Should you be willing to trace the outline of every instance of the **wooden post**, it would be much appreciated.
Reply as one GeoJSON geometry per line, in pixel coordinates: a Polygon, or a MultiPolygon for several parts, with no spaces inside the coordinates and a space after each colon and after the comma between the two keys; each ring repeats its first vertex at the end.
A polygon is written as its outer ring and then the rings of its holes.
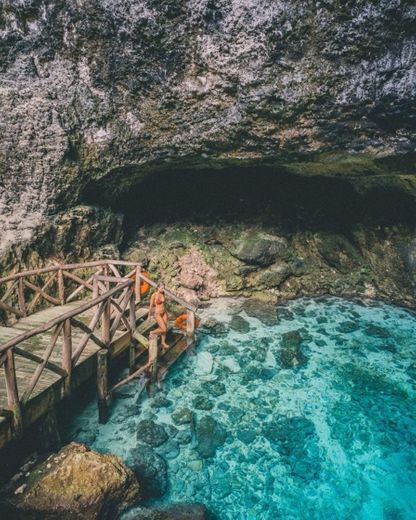
{"type": "Polygon", "coordinates": [[[55,407],[52,407],[36,424],[35,430],[36,446],[36,451],[42,453],[49,453],[53,451],[57,452],[62,445],[61,441],[55,407]]]}
{"type": "Polygon", "coordinates": [[[136,265],[135,276],[135,293],[136,301],[140,302],[141,300],[141,289],[140,291],[141,280],[140,276],[141,272],[141,267],[139,264],[137,267],[136,265]]]}
{"type": "Polygon", "coordinates": [[[58,292],[59,298],[61,305],[65,305],[65,294],[64,277],[62,269],[58,269],[58,292]]]}
{"type": "MultiPolygon", "coordinates": [[[[104,276],[109,276],[109,267],[108,265],[104,265],[104,276]]],[[[104,282],[107,292],[110,288],[110,283],[108,280],[104,282]]]]}
{"type": "Polygon", "coordinates": [[[24,281],[23,277],[19,277],[18,290],[18,297],[19,309],[23,315],[23,316],[27,316],[27,312],[26,305],[24,295],[24,281]]]}
{"type": "Polygon", "coordinates": [[[187,314],[186,330],[187,338],[187,343],[188,347],[192,345],[194,343],[195,339],[195,314],[193,311],[189,310],[188,309],[187,314]]]}
{"type": "Polygon", "coordinates": [[[7,356],[4,365],[5,371],[6,385],[8,408],[13,412],[13,426],[16,436],[19,437],[23,432],[23,424],[21,407],[19,399],[18,392],[15,368],[14,355],[13,350],[9,349],[7,352],[7,356]]]}
{"type": "Polygon", "coordinates": [[[110,298],[104,302],[104,308],[101,325],[101,338],[107,349],[110,345],[110,326],[111,306],[111,302],[110,298]]]}
{"type": "Polygon", "coordinates": [[[135,286],[132,284],[130,289],[131,293],[129,303],[129,324],[131,331],[130,343],[129,348],[129,374],[133,373],[135,369],[136,357],[136,351],[135,340],[133,335],[135,331],[136,325],[136,314],[135,312],[136,308],[135,301],[136,303],[135,296],[135,286]]]}
{"type": "Polygon", "coordinates": [[[136,347],[135,342],[136,341],[132,340],[129,346],[129,375],[130,375],[135,371],[136,357],[136,347]]]}
{"type": "Polygon", "coordinates": [[[157,373],[158,351],[158,336],[154,335],[155,336],[150,336],[149,345],[149,353],[150,375],[150,380],[148,390],[150,396],[154,395],[155,391],[155,386],[157,379],[157,373]]]}
{"type": "Polygon", "coordinates": [[[96,299],[99,295],[99,290],[98,281],[95,277],[93,280],[93,299],[96,299]]]}
{"type": "Polygon", "coordinates": [[[62,365],[64,369],[67,373],[64,383],[64,396],[70,395],[71,391],[72,367],[72,341],[71,320],[67,319],[64,323],[63,328],[63,350],[62,365]]]}
{"type": "Polygon", "coordinates": [[[136,312],[135,297],[135,293],[134,288],[135,287],[131,286],[131,293],[129,301],[129,323],[131,331],[131,339],[133,339],[133,335],[136,328],[136,312]]]}
{"type": "Polygon", "coordinates": [[[108,420],[108,409],[107,405],[108,387],[108,353],[106,349],[103,349],[98,352],[97,357],[97,384],[98,402],[99,424],[105,424],[108,420]]]}

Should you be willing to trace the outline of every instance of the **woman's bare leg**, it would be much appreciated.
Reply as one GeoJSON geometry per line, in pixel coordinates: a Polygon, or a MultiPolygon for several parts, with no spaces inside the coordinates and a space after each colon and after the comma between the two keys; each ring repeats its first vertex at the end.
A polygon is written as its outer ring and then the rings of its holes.
{"type": "Polygon", "coordinates": [[[168,348],[169,346],[166,342],[167,325],[163,315],[158,314],[157,313],[155,317],[159,327],[151,332],[150,335],[161,335],[161,343],[163,348],[168,348]]]}

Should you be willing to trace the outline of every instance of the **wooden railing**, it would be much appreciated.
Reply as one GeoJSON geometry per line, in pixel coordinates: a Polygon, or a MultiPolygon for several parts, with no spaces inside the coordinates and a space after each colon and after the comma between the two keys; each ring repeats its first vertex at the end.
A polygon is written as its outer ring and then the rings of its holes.
{"type": "MultiPolygon", "coordinates": [[[[8,408],[11,413],[15,431],[18,436],[23,430],[23,408],[29,400],[45,368],[49,369],[64,378],[63,393],[68,396],[71,391],[71,378],[72,372],[89,341],[93,341],[101,350],[98,354],[98,401],[101,419],[105,420],[106,410],[106,401],[108,394],[107,377],[100,378],[100,374],[107,374],[107,350],[119,330],[129,334],[132,341],[136,325],[136,303],[141,297],[140,285],[143,280],[151,286],[158,285],[142,273],[140,265],[132,262],[103,260],[81,264],[60,265],[14,274],[0,279],[0,287],[3,287],[3,296],[0,302],[0,308],[9,315],[13,315],[17,319],[33,313],[42,305],[61,305],[84,297],[79,306],[49,321],[22,333],[0,345],[0,368],[4,366],[8,408]],[[23,392],[19,392],[16,376],[15,361],[16,354],[38,363],[23,392]],[[50,331],[49,343],[41,357],[18,346],[33,337],[50,331]],[[87,325],[77,317],[94,307],[95,311],[87,325]],[[81,339],[74,345],[73,329],[80,329],[83,333],[81,339]],[[60,362],[51,361],[51,354],[60,348],[60,362]],[[91,300],[85,301],[85,293],[90,293],[91,300]],[[51,291],[55,283],[58,297],[51,291]],[[38,282],[44,277],[43,283],[38,282]]],[[[188,336],[193,335],[195,307],[165,288],[166,295],[188,310],[188,336]]],[[[153,341],[148,364],[155,363],[155,341],[153,341]]]]}
{"type": "MultiPolygon", "coordinates": [[[[136,298],[140,300],[140,285],[143,280],[154,287],[158,284],[142,274],[140,264],[132,262],[117,260],[102,260],[78,264],[69,264],[57,265],[33,270],[25,271],[0,278],[0,311],[3,315],[3,322],[8,324],[14,319],[18,319],[32,314],[45,306],[56,305],[62,305],[85,297],[87,292],[93,292],[93,280],[96,275],[123,277],[135,279],[135,288],[136,298]]],[[[166,294],[172,299],[189,310],[196,310],[195,306],[190,304],[167,289],[166,294]]],[[[105,282],[100,281],[100,287],[105,282]]]]}

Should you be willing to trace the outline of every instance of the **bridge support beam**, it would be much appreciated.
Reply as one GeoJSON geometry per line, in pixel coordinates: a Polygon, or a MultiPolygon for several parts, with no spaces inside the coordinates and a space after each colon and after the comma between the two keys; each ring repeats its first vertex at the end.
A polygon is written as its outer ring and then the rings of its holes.
{"type": "Polygon", "coordinates": [[[108,354],[107,350],[103,349],[98,352],[97,357],[97,386],[98,402],[99,424],[105,424],[108,420],[108,354]]]}
{"type": "Polygon", "coordinates": [[[21,405],[19,399],[17,384],[13,349],[9,349],[7,352],[7,356],[4,365],[8,407],[13,414],[13,426],[16,437],[20,437],[23,432],[23,423],[21,405]]]}
{"type": "Polygon", "coordinates": [[[71,322],[70,318],[64,321],[63,330],[63,340],[62,361],[62,365],[67,374],[64,383],[64,395],[66,396],[70,395],[72,386],[72,341],[71,322]]]}
{"type": "Polygon", "coordinates": [[[187,343],[187,351],[188,355],[194,355],[193,344],[194,346],[195,340],[195,315],[194,311],[188,310],[187,313],[186,329],[187,343]]]}
{"type": "Polygon", "coordinates": [[[148,388],[148,393],[151,397],[155,394],[157,379],[158,350],[158,336],[154,335],[150,337],[149,344],[149,359],[148,364],[149,362],[150,378],[148,388]]]}

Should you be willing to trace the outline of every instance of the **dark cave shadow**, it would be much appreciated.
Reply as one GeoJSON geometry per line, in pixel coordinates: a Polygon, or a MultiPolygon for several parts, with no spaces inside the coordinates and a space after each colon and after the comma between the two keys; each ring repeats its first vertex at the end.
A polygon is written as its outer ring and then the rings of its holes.
{"type": "MultiPolygon", "coordinates": [[[[112,208],[125,214],[129,232],[142,225],[182,222],[208,225],[218,223],[257,223],[280,227],[290,233],[299,230],[313,230],[346,231],[358,223],[382,226],[400,224],[416,226],[416,200],[409,194],[394,188],[378,187],[361,194],[356,191],[352,181],[327,177],[303,177],[276,170],[256,168],[237,168],[239,169],[166,171],[150,175],[123,195],[111,201],[112,208]]],[[[87,203],[100,204],[101,198],[99,191],[90,188],[87,192],[87,203]]]]}

